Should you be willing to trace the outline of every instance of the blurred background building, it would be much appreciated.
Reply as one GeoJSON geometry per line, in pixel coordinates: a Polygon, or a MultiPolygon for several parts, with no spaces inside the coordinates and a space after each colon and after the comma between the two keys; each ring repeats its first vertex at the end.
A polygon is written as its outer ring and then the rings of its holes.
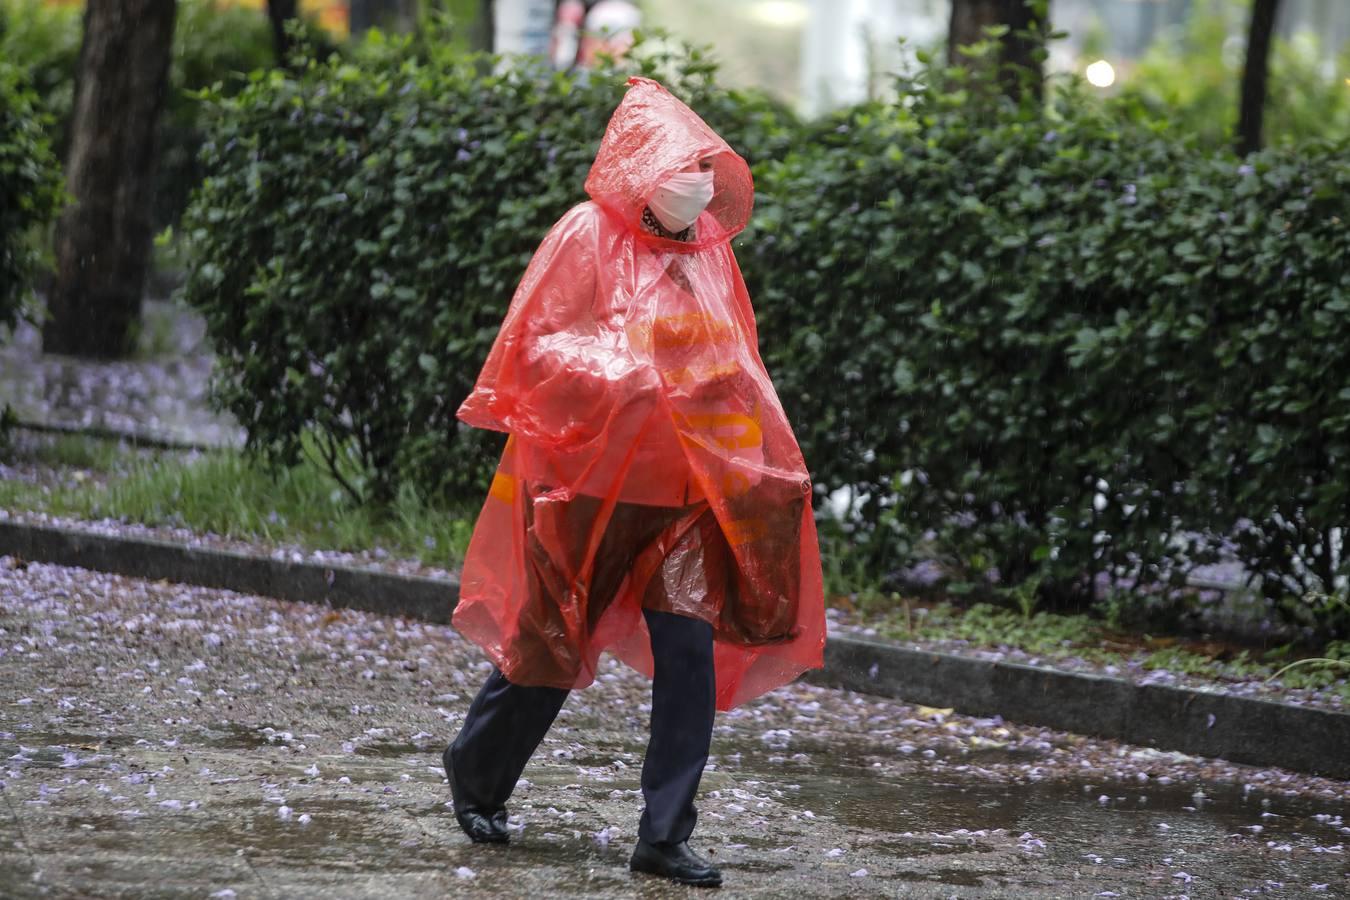
{"type": "MultiPolygon", "coordinates": [[[[662,27],[690,40],[713,45],[723,65],[724,79],[732,84],[759,87],[799,104],[804,112],[813,113],[862,99],[885,89],[886,75],[901,64],[900,37],[911,47],[942,52],[950,15],[950,0],[681,0],[677,2],[643,2],[647,25],[662,27]]],[[[1177,39],[1193,18],[1212,12],[1229,18],[1231,52],[1240,55],[1250,3],[1242,0],[1050,0],[1053,28],[1068,32],[1068,37],[1054,45],[1050,69],[1084,71],[1091,63],[1104,59],[1121,80],[1155,43],[1177,39]]],[[[1300,42],[1322,61],[1327,77],[1350,76],[1344,65],[1350,41],[1350,0],[1284,0],[1277,23],[1279,38],[1300,42]]]]}
{"type": "MultiPolygon", "coordinates": [[[[917,49],[943,53],[951,11],[951,0],[422,0],[422,4],[464,19],[491,16],[494,42],[500,52],[548,55],[562,68],[571,60],[584,66],[598,52],[623,52],[635,27],[664,29],[676,39],[711,46],[721,65],[721,80],[729,86],[761,88],[810,115],[887,92],[891,74],[917,49]]],[[[1049,70],[1083,72],[1103,90],[1127,85],[1136,64],[1170,44],[1175,49],[1201,38],[1218,39],[1235,64],[1241,55],[1250,0],[1050,0],[1052,26],[1069,36],[1053,44],[1049,70]],[[1225,21],[1224,34],[1196,34],[1196,21],[1225,21]]],[[[1350,84],[1350,0],[1281,0],[1276,35],[1329,80],[1350,84]]],[[[416,19],[418,0],[299,0],[299,10],[339,38],[375,19],[376,8],[408,24],[416,19]]],[[[269,0],[217,0],[217,5],[266,9],[269,0]]],[[[43,0],[52,5],[79,4],[80,0],[43,0]]]]}

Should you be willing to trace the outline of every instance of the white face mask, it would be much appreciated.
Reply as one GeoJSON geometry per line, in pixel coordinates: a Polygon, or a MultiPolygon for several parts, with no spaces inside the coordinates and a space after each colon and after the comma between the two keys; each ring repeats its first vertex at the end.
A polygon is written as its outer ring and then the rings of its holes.
{"type": "Polygon", "coordinates": [[[681,172],[672,176],[653,193],[648,202],[650,209],[664,228],[673,233],[678,233],[692,225],[714,196],[714,173],[710,171],[696,172],[681,172]]]}

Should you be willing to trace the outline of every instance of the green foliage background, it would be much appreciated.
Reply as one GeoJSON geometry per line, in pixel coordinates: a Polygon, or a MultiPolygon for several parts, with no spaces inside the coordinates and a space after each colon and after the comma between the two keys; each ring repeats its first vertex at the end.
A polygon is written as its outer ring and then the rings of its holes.
{"type": "MultiPolygon", "coordinates": [[[[56,213],[60,202],[60,169],[51,151],[43,128],[44,121],[25,73],[0,58],[0,334],[14,327],[30,294],[30,286],[41,255],[38,240],[56,213]]],[[[0,450],[8,444],[14,417],[8,404],[0,404],[0,450]]]]}
{"type": "MultiPolygon", "coordinates": [[[[235,92],[244,84],[246,73],[274,65],[274,51],[268,18],[256,9],[214,6],[209,0],[178,0],[169,88],[159,128],[159,156],[154,215],[158,227],[174,224],[203,175],[198,158],[202,138],[198,121],[201,107],[189,94],[217,84],[222,94],[235,92]]],[[[82,10],[77,6],[53,6],[38,0],[0,0],[0,56],[28,72],[42,110],[48,115],[50,139],[59,159],[66,158],[76,69],[83,30],[82,10]]]]}
{"type": "Polygon", "coordinates": [[[55,214],[60,198],[60,169],[50,149],[43,127],[44,121],[25,72],[0,59],[0,327],[13,327],[27,294],[39,253],[35,238],[55,214]]]}
{"type": "MultiPolygon", "coordinates": [[[[194,266],[184,296],[205,314],[220,358],[217,398],[248,428],[251,447],[282,463],[296,459],[305,431],[316,428],[328,463],[354,495],[385,502],[405,480],[434,495],[477,489],[499,444],[497,436],[460,429],[453,414],[473,384],[516,283],[545,230],[583,196],[581,186],[627,73],[604,70],[585,80],[525,68],[484,76],[480,60],[408,41],[375,38],[348,61],[311,62],[298,74],[260,72],[237,98],[211,92],[214,127],[202,157],[210,172],[182,224],[194,266]]],[[[716,91],[710,65],[696,55],[684,61],[651,57],[639,68],[659,75],[706,113],[753,160],[782,151],[791,132],[787,113],[760,97],[716,91]]]]}
{"type": "MultiPolygon", "coordinates": [[[[1252,3],[1229,0],[1197,0],[1183,27],[1156,40],[1123,79],[1122,97],[1139,103],[1133,114],[1148,120],[1167,123],[1175,137],[1193,137],[1209,147],[1229,146],[1233,140],[1244,59],[1243,44],[1233,37],[1245,34],[1252,3]]],[[[1293,144],[1313,139],[1350,140],[1350,87],[1344,80],[1350,76],[1350,45],[1338,48],[1337,62],[1331,72],[1326,71],[1321,35],[1305,30],[1292,39],[1274,38],[1269,69],[1269,98],[1265,113],[1264,131],[1268,144],[1293,144]]]]}
{"type": "Polygon", "coordinates": [[[817,479],[869,497],[848,540],[880,572],[936,557],[958,592],[1033,584],[1042,599],[1068,607],[1104,597],[1112,587],[1090,581],[1092,573],[1115,572],[1119,581],[1160,586],[1153,613],[1183,611],[1165,588],[1224,549],[1265,578],[1264,591],[1294,623],[1345,629],[1343,524],[1350,520],[1350,488],[1338,474],[1350,458],[1350,362],[1337,349],[1350,337],[1350,144],[1308,144],[1239,160],[1227,151],[1202,151],[1089,100],[1070,83],[1050,111],[981,103],[982,91],[942,91],[924,74],[903,86],[900,105],[859,108],[838,122],[835,134],[759,169],[764,197],[739,253],[759,314],[762,348],[817,479]]]}
{"type": "MultiPolygon", "coordinates": [[[[1350,168],[1345,145],[1310,144],[1241,161],[1225,151],[1202,151],[1066,85],[1051,110],[1013,106],[964,76],[930,70],[902,80],[896,104],[864,106],[806,128],[762,98],[718,91],[706,59],[640,59],[635,66],[660,75],[756,164],[758,211],[736,247],[756,302],[763,351],[818,482],[868,499],[842,527],[850,556],[874,580],[936,558],[950,589],[1079,607],[1109,591],[1092,573],[1149,588],[1152,613],[1185,611],[1176,587],[1187,570],[1226,549],[1264,577],[1269,598],[1293,623],[1335,634],[1344,628],[1345,559],[1332,536],[1350,517],[1350,488],[1338,475],[1350,455],[1350,363],[1336,349],[1350,340],[1350,168]]],[[[203,157],[211,173],[184,222],[196,266],[185,296],[206,315],[221,358],[218,398],[248,427],[251,447],[282,463],[294,460],[308,430],[321,434],[328,463],[355,495],[383,502],[406,482],[435,497],[478,493],[500,439],[459,428],[452,414],[471,386],[519,276],[543,233],[575,201],[625,73],[605,70],[585,80],[521,69],[484,76],[477,60],[379,40],[351,60],[309,64],[300,75],[262,74],[238,97],[209,96],[215,123],[203,157]]]]}
{"type": "MultiPolygon", "coordinates": [[[[1350,522],[1350,356],[1350,134],[1344,97],[1271,105],[1276,148],[1242,161],[1225,150],[1235,74],[1180,73],[1164,50],[1145,60],[1124,97],[1102,104],[1069,80],[1046,109],[1008,104],[971,75],[926,68],[898,79],[898,97],[806,124],[761,95],[721,90],[705,56],[644,55],[581,78],[528,69],[498,70],[437,38],[431,22],[416,39],[372,38],[336,56],[274,71],[266,19],[253,12],[212,13],[195,0],[183,6],[164,144],[160,221],[173,221],[189,187],[200,184],[179,229],[192,266],[183,296],[204,314],[219,358],[216,401],[246,425],[251,450],[281,465],[313,453],[354,498],[386,506],[410,491],[442,503],[478,496],[501,438],[461,428],[452,415],[472,384],[520,275],[545,230],[582,195],[584,177],[629,70],[658,76],[755,165],[758,211],[736,248],[757,306],[763,353],[823,494],[846,488],[858,502],[841,523],[821,522],[832,560],[873,584],[935,560],[947,590],[1032,605],[1116,604],[1127,586],[1140,613],[1177,617],[1193,611],[1179,585],[1186,571],[1225,552],[1259,575],[1270,607],[1309,634],[1344,635],[1350,627],[1345,523],[1350,522]]],[[[33,262],[33,233],[56,207],[56,169],[42,133],[63,142],[79,16],[8,0],[0,50],[28,70],[0,69],[0,190],[0,218],[0,321],[10,321],[33,262]]],[[[1185,60],[1222,50],[1198,19],[1185,60]]],[[[1276,50],[1275,79],[1303,77],[1276,50]]]]}

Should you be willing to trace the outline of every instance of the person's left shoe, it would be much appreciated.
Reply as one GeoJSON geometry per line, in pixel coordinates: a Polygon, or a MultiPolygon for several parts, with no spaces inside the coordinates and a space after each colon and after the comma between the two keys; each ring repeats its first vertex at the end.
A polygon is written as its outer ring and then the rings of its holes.
{"type": "Polygon", "coordinates": [[[457,822],[465,833],[475,843],[505,844],[509,842],[509,832],[507,828],[507,813],[504,808],[488,811],[462,807],[458,798],[462,795],[454,773],[451,757],[451,746],[447,747],[443,754],[443,765],[450,786],[452,797],[452,804],[457,822]]]}
{"type": "Polygon", "coordinates": [[[654,844],[640,839],[630,860],[630,871],[660,876],[685,885],[704,887],[719,887],[722,883],[722,876],[719,869],[690,849],[687,841],[676,844],[654,844]]]}

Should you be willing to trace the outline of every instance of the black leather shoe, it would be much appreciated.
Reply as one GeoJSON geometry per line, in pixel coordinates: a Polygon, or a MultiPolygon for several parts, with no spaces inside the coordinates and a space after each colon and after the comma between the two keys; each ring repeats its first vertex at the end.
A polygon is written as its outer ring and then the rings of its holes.
{"type": "Polygon", "coordinates": [[[705,887],[719,887],[722,883],[722,877],[719,869],[689,849],[687,841],[669,845],[652,844],[640,839],[630,860],[630,870],[667,878],[685,885],[705,887]]]}
{"type": "Polygon", "coordinates": [[[461,793],[458,789],[451,758],[451,747],[448,745],[442,756],[443,764],[451,790],[453,804],[456,819],[462,830],[474,843],[496,843],[503,844],[509,842],[509,832],[507,828],[507,811],[503,808],[486,811],[469,807],[461,807],[458,797],[461,793]]]}

